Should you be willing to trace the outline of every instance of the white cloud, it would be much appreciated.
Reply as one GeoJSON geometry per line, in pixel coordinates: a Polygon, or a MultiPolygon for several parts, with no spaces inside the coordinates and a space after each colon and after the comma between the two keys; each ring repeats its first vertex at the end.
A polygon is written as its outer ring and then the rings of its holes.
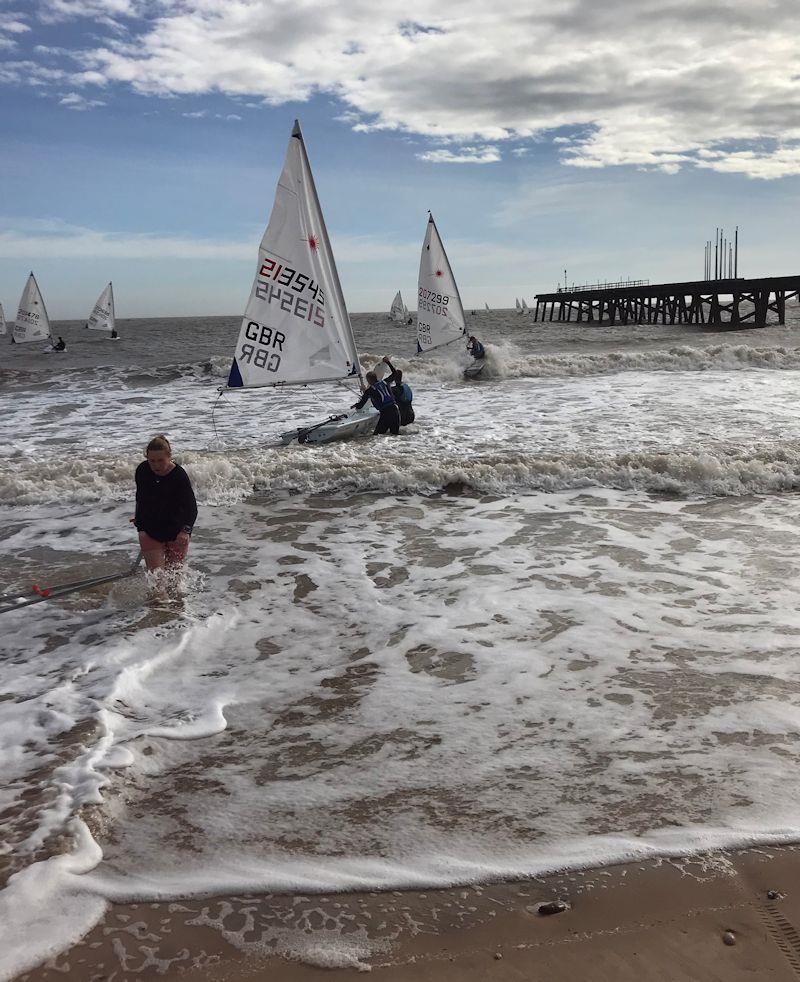
{"type": "MultiPolygon", "coordinates": [[[[565,164],[586,168],[630,165],[669,172],[696,165],[767,179],[800,173],[795,147],[800,144],[800,34],[796,29],[797,0],[559,0],[497,0],[489,6],[482,0],[385,0],[378,6],[371,0],[280,2],[257,0],[38,0],[40,18],[88,17],[126,27],[81,53],[82,86],[102,79],[131,86],[140,93],[166,95],[218,93],[257,99],[273,105],[305,100],[318,93],[333,95],[342,103],[342,118],[359,130],[393,130],[466,145],[535,138],[553,130],[565,164]],[[709,150],[723,155],[710,161],[699,154],[709,150]],[[776,141],[772,148],[754,149],[766,141],[776,141]]],[[[435,149],[427,159],[456,162],[435,149]]],[[[467,163],[470,152],[453,150],[452,155],[467,163]]],[[[32,75],[33,84],[46,84],[43,76],[32,75]]],[[[18,84],[30,80],[17,71],[18,84]]]]}
{"type": "Polygon", "coordinates": [[[105,101],[99,100],[86,99],[82,94],[71,92],[59,98],[59,104],[71,110],[78,111],[87,111],[94,108],[106,105],[105,101]]]}
{"type": "MultiPolygon", "coordinates": [[[[0,218],[0,259],[82,259],[97,258],[139,260],[169,259],[189,262],[194,260],[235,261],[253,265],[264,228],[255,227],[241,240],[218,240],[166,234],[114,234],[57,220],[29,218],[25,219],[0,218]]],[[[361,236],[335,236],[334,249],[338,263],[370,264],[418,255],[420,243],[399,244],[388,242],[383,237],[361,236]]]]}
{"type": "Polygon", "coordinates": [[[416,154],[417,158],[426,162],[440,164],[483,164],[496,162],[501,160],[501,155],[495,147],[472,147],[466,146],[455,152],[445,149],[436,149],[416,154]]]}

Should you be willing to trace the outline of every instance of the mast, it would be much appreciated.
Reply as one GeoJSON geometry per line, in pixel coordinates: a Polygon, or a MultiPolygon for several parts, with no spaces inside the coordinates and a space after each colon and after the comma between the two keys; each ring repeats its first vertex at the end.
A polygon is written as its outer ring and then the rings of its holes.
{"type": "MultiPolygon", "coordinates": [[[[310,190],[320,218],[320,230],[326,249],[326,255],[332,257],[333,255],[324,216],[318,196],[304,141],[300,127],[299,120],[295,119],[291,136],[299,141],[304,168],[307,173],[310,190]]],[[[360,388],[364,390],[365,382],[356,344],[352,329],[349,312],[344,301],[344,296],[335,262],[330,262],[332,277],[337,291],[342,301],[341,305],[345,316],[345,326],[346,337],[349,342],[354,365],[358,376],[360,388]]]]}

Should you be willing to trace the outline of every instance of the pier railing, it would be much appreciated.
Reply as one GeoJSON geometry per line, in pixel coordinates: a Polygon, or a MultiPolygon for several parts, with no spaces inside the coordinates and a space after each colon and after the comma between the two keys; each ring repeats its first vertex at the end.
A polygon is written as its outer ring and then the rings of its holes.
{"type": "Polygon", "coordinates": [[[556,293],[564,293],[592,291],[621,288],[626,288],[646,286],[650,283],[649,279],[629,280],[619,281],[611,281],[599,282],[591,284],[573,285],[568,289],[559,286],[556,293]]]}

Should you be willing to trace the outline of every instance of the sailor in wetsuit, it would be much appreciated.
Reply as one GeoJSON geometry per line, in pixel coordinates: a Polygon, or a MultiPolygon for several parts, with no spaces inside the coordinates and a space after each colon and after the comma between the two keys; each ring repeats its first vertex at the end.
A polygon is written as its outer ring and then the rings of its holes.
{"type": "Polygon", "coordinates": [[[467,344],[467,349],[477,361],[484,358],[486,353],[484,345],[474,336],[470,336],[468,346],[467,344]]]}
{"type": "Polygon", "coordinates": [[[380,415],[373,435],[385,434],[388,430],[392,435],[399,435],[400,414],[396,403],[385,382],[379,380],[374,372],[368,372],[366,376],[367,386],[358,402],[351,407],[355,409],[361,409],[369,399],[380,415]]]}
{"type": "Polygon", "coordinates": [[[60,335],[57,341],[52,346],[53,350],[58,352],[62,352],[66,350],[66,343],[60,335]]]}
{"type": "Polygon", "coordinates": [[[403,381],[403,374],[401,370],[393,368],[388,356],[384,356],[382,360],[390,370],[390,375],[384,380],[397,404],[400,415],[400,425],[404,426],[415,421],[415,415],[412,403],[413,399],[413,394],[409,385],[403,381]]]}

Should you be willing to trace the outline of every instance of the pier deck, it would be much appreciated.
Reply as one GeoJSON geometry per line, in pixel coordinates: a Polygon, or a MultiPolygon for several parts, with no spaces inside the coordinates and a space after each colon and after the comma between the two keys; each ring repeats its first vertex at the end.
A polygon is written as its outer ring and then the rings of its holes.
{"type": "Polygon", "coordinates": [[[744,326],[766,326],[770,314],[776,315],[777,323],[784,324],[786,301],[800,297],[800,274],[792,276],[706,280],[635,286],[612,286],[608,288],[585,288],[537,294],[535,298],[534,318],[538,321],[577,322],[603,321],[607,323],[694,324],[733,329],[744,326]]]}

